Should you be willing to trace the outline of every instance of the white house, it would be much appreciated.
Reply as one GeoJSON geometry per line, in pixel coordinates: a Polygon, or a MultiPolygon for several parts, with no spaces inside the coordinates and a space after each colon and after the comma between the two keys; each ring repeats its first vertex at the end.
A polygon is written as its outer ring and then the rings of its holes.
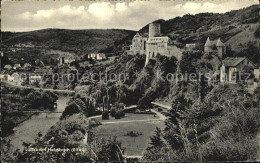
{"type": "Polygon", "coordinates": [[[31,75],[30,78],[30,83],[32,84],[38,82],[40,82],[42,78],[40,75],[31,75]]]}
{"type": "Polygon", "coordinates": [[[100,60],[98,61],[102,60],[106,60],[106,55],[103,53],[92,53],[88,55],[89,60],[91,58],[94,60],[100,60]]]}
{"type": "Polygon", "coordinates": [[[96,55],[96,59],[99,60],[105,60],[106,59],[106,55],[103,53],[99,53],[96,55]]]}

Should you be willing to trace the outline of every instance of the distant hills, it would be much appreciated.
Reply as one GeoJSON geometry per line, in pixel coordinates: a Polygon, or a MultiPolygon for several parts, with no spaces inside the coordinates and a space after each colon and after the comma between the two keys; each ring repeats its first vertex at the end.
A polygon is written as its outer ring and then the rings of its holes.
{"type": "Polygon", "coordinates": [[[97,52],[108,48],[113,47],[116,42],[124,42],[126,38],[129,38],[136,33],[134,32],[136,31],[113,29],[96,29],[78,30],[56,29],[42,29],[44,30],[39,30],[28,32],[2,32],[3,45],[8,47],[13,46],[31,46],[42,47],[50,49],[55,49],[65,51],[71,51],[77,53],[84,53],[97,52]]]}

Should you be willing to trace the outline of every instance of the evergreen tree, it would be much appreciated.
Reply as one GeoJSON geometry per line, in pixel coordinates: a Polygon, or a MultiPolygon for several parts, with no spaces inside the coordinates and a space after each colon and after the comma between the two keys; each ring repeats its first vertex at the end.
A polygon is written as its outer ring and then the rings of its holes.
{"type": "Polygon", "coordinates": [[[160,128],[156,127],[155,134],[154,135],[150,137],[150,145],[154,147],[159,147],[163,146],[163,141],[161,137],[161,135],[162,133],[160,128]]]}

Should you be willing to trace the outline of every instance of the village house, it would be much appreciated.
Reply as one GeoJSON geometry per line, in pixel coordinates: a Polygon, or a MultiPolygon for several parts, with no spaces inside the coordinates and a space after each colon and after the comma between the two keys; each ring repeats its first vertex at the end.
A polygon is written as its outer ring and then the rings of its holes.
{"type": "Polygon", "coordinates": [[[42,76],[41,75],[33,74],[32,76],[31,74],[29,80],[30,84],[39,83],[41,82],[42,76]]]}
{"type": "Polygon", "coordinates": [[[53,71],[52,68],[46,68],[48,67],[44,68],[36,68],[34,72],[39,75],[52,75],[53,71]]]}
{"type": "Polygon", "coordinates": [[[101,61],[102,60],[106,60],[106,55],[103,53],[92,53],[88,55],[88,59],[89,59],[92,58],[90,59],[101,61]]]}
{"type": "Polygon", "coordinates": [[[75,58],[73,56],[69,55],[62,55],[58,57],[58,64],[61,65],[65,64],[69,64],[74,61],[75,61],[75,58]]]}
{"type": "Polygon", "coordinates": [[[92,53],[88,55],[88,59],[91,59],[96,60],[96,54],[94,53],[92,53]]]}
{"type": "Polygon", "coordinates": [[[254,69],[254,75],[255,79],[254,80],[254,86],[256,89],[258,85],[259,87],[260,79],[260,67],[256,69],[254,69]]]}
{"type": "Polygon", "coordinates": [[[4,69],[9,70],[13,69],[12,68],[12,66],[10,65],[6,65],[5,64],[4,69]]]}
{"type": "Polygon", "coordinates": [[[32,65],[31,67],[31,64],[27,63],[25,63],[23,67],[26,71],[27,70],[31,69],[32,65]]]}
{"type": "Polygon", "coordinates": [[[220,81],[223,82],[236,83],[239,79],[237,75],[239,74],[237,73],[242,73],[247,69],[252,69],[254,68],[254,64],[249,60],[245,57],[227,57],[229,58],[225,58],[222,62],[222,65],[220,69],[220,81]]]}
{"type": "Polygon", "coordinates": [[[103,53],[98,53],[96,58],[98,59],[96,60],[106,60],[106,55],[103,53]]]}
{"type": "Polygon", "coordinates": [[[21,68],[21,65],[19,64],[15,64],[13,67],[14,70],[17,70],[21,68]]]}
{"type": "Polygon", "coordinates": [[[12,82],[14,81],[14,77],[12,75],[6,74],[5,79],[5,81],[12,82]]]}
{"type": "Polygon", "coordinates": [[[198,45],[194,43],[192,44],[186,44],[185,46],[185,50],[191,51],[195,49],[197,46],[198,45]]]}
{"type": "Polygon", "coordinates": [[[260,71],[260,67],[256,69],[254,69],[254,73],[255,79],[260,79],[260,74],[259,76],[260,71]]]}

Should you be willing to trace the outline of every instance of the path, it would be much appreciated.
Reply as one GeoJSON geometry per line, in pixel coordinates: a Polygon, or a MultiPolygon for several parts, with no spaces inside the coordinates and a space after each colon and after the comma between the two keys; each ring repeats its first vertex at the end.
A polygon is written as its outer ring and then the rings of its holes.
{"type": "Polygon", "coordinates": [[[121,121],[105,122],[102,122],[102,124],[111,124],[122,123],[135,122],[146,122],[157,121],[161,121],[161,119],[147,119],[145,120],[135,120],[121,121]]]}
{"type": "Polygon", "coordinates": [[[155,115],[156,113],[158,117],[163,121],[167,119],[165,115],[162,114],[154,109],[151,109],[151,111],[155,113],[155,115]]]}
{"type": "Polygon", "coordinates": [[[151,104],[158,106],[159,106],[168,110],[172,109],[171,108],[171,106],[170,106],[156,102],[151,102],[151,104]]]}
{"type": "Polygon", "coordinates": [[[10,85],[16,87],[23,88],[27,88],[36,90],[40,90],[53,92],[66,93],[75,93],[75,91],[73,90],[63,90],[55,89],[41,88],[31,87],[27,86],[17,85],[11,82],[1,81],[2,85],[4,83],[8,85],[10,85]]]}

